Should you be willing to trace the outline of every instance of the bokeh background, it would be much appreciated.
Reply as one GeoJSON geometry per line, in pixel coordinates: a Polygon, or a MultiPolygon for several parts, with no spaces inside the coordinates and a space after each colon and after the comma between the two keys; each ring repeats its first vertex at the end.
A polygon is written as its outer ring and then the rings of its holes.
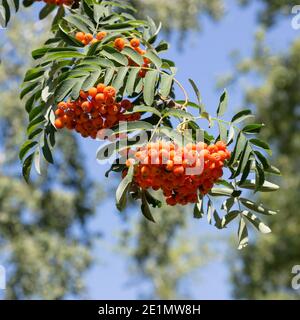
{"type": "Polygon", "coordinates": [[[21,11],[12,20],[7,30],[0,30],[0,261],[7,271],[7,289],[0,291],[0,299],[137,299],[141,298],[162,299],[176,298],[209,299],[299,299],[300,291],[291,288],[292,266],[300,263],[300,178],[298,166],[300,143],[300,30],[293,29],[291,23],[294,16],[291,11],[297,1],[281,0],[272,1],[266,0],[131,0],[141,18],[148,15],[164,26],[163,37],[168,37],[172,47],[168,54],[177,64],[179,80],[188,87],[188,78],[193,78],[200,87],[204,104],[211,113],[215,110],[221,90],[227,86],[231,114],[243,107],[249,107],[266,126],[262,133],[274,147],[273,161],[282,171],[280,192],[264,195],[264,200],[270,208],[279,209],[280,213],[267,221],[273,231],[270,235],[251,234],[251,245],[238,252],[235,236],[236,226],[220,231],[209,225],[205,219],[193,220],[191,207],[166,207],[153,213],[158,223],[152,224],[144,219],[135,205],[131,204],[125,213],[119,213],[114,207],[114,190],[120,178],[116,175],[107,180],[103,175],[107,168],[96,163],[95,156],[99,142],[81,138],[66,132],[59,134],[54,166],[48,167],[48,174],[37,178],[34,185],[28,185],[22,180],[17,152],[24,139],[27,117],[18,96],[24,72],[32,63],[30,51],[42,44],[47,37],[48,22],[37,20],[40,3],[21,11]]]}

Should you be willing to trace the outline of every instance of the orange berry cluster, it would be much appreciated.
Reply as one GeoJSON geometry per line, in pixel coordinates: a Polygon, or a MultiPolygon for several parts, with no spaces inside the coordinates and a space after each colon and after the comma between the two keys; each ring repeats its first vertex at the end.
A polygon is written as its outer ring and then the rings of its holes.
{"type": "MultiPolygon", "coordinates": [[[[137,38],[132,38],[129,43],[129,44],[135,51],[141,55],[145,55],[146,51],[141,48],[140,45],[140,40],[137,38]]],[[[114,42],[114,46],[117,50],[122,51],[127,44],[128,46],[127,40],[123,38],[116,38],[114,42]]],[[[143,78],[146,74],[147,73],[147,69],[142,69],[145,68],[149,68],[149,66],[151,62],[148,58],[144,57],[143,56],[144,63],[142,66],[141,70],[139,72],[139,76],[143,78]]],[[[130,58],[128,58],[130,67],[131,66],[139,66],[130,58]]]]}
{"type": "MultiPolygon", "coordinates": [[[[180,147],[172,142],[158,141],[150,143],[138,149],[133,153],[133,157],[128,159],[126,163],[127,167],[131,165],[135,165],[134,178],[135,183],[143,189],[151,188],[154,190],[162,189],[164,195],[166,199],[167,204],[173,206],[177,204],[182,204],[193,203],[197,202],[197,191],[204,195],[210,191],[214,184],[223,174],[224,161],[230,158],[230,154],[224,142],[219,141],[215,144],[208,145],[202,142],[195,144],[189,143],[184,147],[180,147]],[[189,173],[188,169],[192,170],[189,173]]],[[[123,173],[123,178],[128,173],[126,168],[123,173]]]]}
{"type": "Polygon", "coordinates": [[[76,39],[86,46],[86,45],[93,44],[104,39],[106,37],[107,33],[106,31],[101,31],[97,33],[96,37],[94,37],[91,33],[77,32],[75,36],[76,39]]]}
{"type": "Polygon", "coordinates": [[[134,121],[140,119],[140,113],[124,114],[127,110],[132,109],[133,105],[129,100],[125,99],[120,102],[116,102],[116,90],[111,86],[106,86],[101,83],[94,87],[90,88],[87,92],[81,91],[78,99],[74,101],[60,102],[56,111],[55,112],[56,117],[55,126],[57,129],[61,129],[65,127],[71,130],[74,129],[84,137],[90,137],[95,139],[99,130],[110,128],[117,124],[120,121],[134,121]]]}
{"type": "Polygon", "coordinates": [[[74,0],[35,0],[38,1],[42,1],[46,3],[47,4],[61,6],[63,5],[70,6],[73,4],[74,0]]]}

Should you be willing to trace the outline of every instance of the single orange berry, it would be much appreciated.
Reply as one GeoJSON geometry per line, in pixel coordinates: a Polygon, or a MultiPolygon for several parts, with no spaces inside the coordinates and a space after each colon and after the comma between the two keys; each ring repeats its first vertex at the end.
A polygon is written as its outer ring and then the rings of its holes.
{"type": "Polygon", "coordinates": [[[103,93],[108,97],[114,97],[116,95],[116,91],[115,88],[111,86],[106,86],[108,87],[104,88],[103,93]]]}
{"type": "Polygon", "coordinates": [[[62,109],[58,109],[55,111],[55,115],[58,117],[60,117],[64,115],[64,111],[62,109]]]}
{"type": "Polygon", "coordinates": [[[107,33],[106,31],[101,31],[99,32],[98,32],[96,36],[97,40],[101,41],[102,40],[106,37],[107,33]]]}
{"type": "Polygon", "coordinates": [[[64,128],[64,122],[61,118],[57,118],[55,121],[55,127],[58,129],[60,129],[64,128]]]}
{"type": "Polygon", "coordinates": [[[97,88],[93,87],[88,90],[88,95],[93,98],[96,96],[98,91],[97,92],[97,88]]]}
{"type": "Polygon", "coordinates": [[[90,43],[93,39],[93,35],[89,33],[88,33],[86,34],[85,35],[85,39],[84,40],[88,43],[90,43]]]}
{"type": "Polygon", "coordinates": [[[132,40],[131,38],[130,45],[134,48],[139,47],[140,43],[140,40],[137,38],[133,38],[132,40]]]}
{"type": "Polygon", "coordinates": [[[120,51],[122,51],[124,49],[125,45],[125,40],[122,38],[116,38],[114,42],[114,44],[115,48],[119,50],[120,51]]]}
{"type": "Polygon", "coordinates": [[[102,83],[100,83],[97,85],[97,89],[98,93],[103,93],[104,90],[106,86],[102,83]]]}
{"type": "Polygon", "coordinates": [[[85,33],[81,32],[77,32],[75,36],[75,38],[79,41],[81,41],[85,39],[85,33]]]}

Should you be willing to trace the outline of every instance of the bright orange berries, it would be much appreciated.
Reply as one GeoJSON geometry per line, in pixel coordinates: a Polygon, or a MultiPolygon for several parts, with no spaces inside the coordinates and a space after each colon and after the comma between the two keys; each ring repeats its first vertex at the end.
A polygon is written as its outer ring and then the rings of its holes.
{"type": "Polygon", "coordinates": [[[93,44],[104,39],[105,38],[107,34],[105,31],[101,31],[100,33],[99,31],[95,38],[94,37],[93,35],[89,33],[85,34],[84,32],[78,32],[75,34],[75,38],[79,41],[86,46],[86,45],[93,44]]]}
{"type": "Polygon", "coordinates": [[[120,121],[134,121],[140,119],[140,113],[124,114],[127,110],[133,109],[132,103],[128,100],[124,100],[120,102],[116,102],[116,90],[111,86],[106,86],[101,83],[94,87],[90,88],[87,92],[81,91],[78,99],[74,101],[60,102],[56,111],[55,112],[56,117],[55,126],[57,129],[61,129],[65,127],[71,130],[75,130],[80,133],[83,137],[90,137],[95,139],[99,130],[110,128],[117,124],[120,121]]]}
{"type": "Polygon", "coordinates": [[[117,50],[122,51],[124,49],[125,45],[125,40],[122,38],[116,38],[114,42],[114,46],[117,50]]]}
{"type": "Polygon", "coordinates": [[[162,189],[164,195],[166,199],[167,204],[171,205],[193,203],[197,202],[197,195],[198,189],[201,194],[207,194],[215,183],[223,174],[223,170],[224,162],[230,158],[230,152],[227,150],[225,142],[219,141],[214,145],[208,145],[202,142],[195,144],[189,144],[184,147],[180,147],[172,142],[158,141],[154,143],[149,143],[145,146],[137,149],[133,157],[128,159],[125,165],[129,166],[135,164],[134,182],[143,189],[151,188],[155,190],[162,189]]]}

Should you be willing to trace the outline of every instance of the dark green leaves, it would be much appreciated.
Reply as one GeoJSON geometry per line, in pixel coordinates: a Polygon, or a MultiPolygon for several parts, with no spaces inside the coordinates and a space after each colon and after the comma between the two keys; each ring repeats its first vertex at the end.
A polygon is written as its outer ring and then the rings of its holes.
{"type": "Polygon", "coordinates": [[[4,28],[5,27],[6,27],[11,17],[11,11],[17,12],[19,8],[19,0],[2,0],[0,6],[0,27],[4,28]]]}
{"type": "Polygon", "coordinates": [[[261,129],[264,125],[265,124],[248,124],[250,125],[246,125],[242,130],[244,133],[248,134],[252,134],[259,133],[261,129]]]}
{"type": "Polygon", "coordinates": [[[247,109],[245,110],[243,110],[234,115],[231,121],[231,122],[236,124],[250,118],[253,118],[254,117],[251,112],[251,110],[247,109]]]}
{"type": "Polygon", "coordinates": [[[142,192],[141,201],[142,201],[141,208],[142,213],[146,219],[147,219],[152,222],[156,222],[155,221],[152,215],[148,202],[147,198],[144,192],[142,192]]]}
{"type": "Polygon", "coordinates": [[[155,91],[155,87],[157,82],[158,74],[158,72],[154,70],[151,70],[147,72],[144,80],[144,88],[143,95],[146,105],[151,106],[154,100],[155,91]]]}
{"type": "Polygon", "coordinates": [[[128,60],[125,55],[124,55],[117,50],[111,47],[107,46],[105,46],[103,50],[102,49],[101,54],[105,57],[118,63],[124,66],[127,66],[128,64],[128,60]]]}
{"type": "Polygon", "coordinates": [[[118,210],[122,211],[125,208],[127,200],[127,193],[131,184],[133,178],[134,168],[132,165],[129,169],[127,174],[124,179],[123,178],[121,182],[119,185],[116,191],[116,205],[118,209],[118,210]]]}
{"type": "Polygon", "coordinates": [[[220,98],[219,104],[217,110],[217,116],[219,117],[223,116],[227,108],[228,103],[228,99],[227,92],[225,89],[220,98]]]}
{"type": "Polygon", "coordinates": [[[197,101],[200,107],[201,103],[201,95],[199,90],[197,86],[193,80],[191,79],[189,79],[189,81],[196,95],[197,101]]]}

